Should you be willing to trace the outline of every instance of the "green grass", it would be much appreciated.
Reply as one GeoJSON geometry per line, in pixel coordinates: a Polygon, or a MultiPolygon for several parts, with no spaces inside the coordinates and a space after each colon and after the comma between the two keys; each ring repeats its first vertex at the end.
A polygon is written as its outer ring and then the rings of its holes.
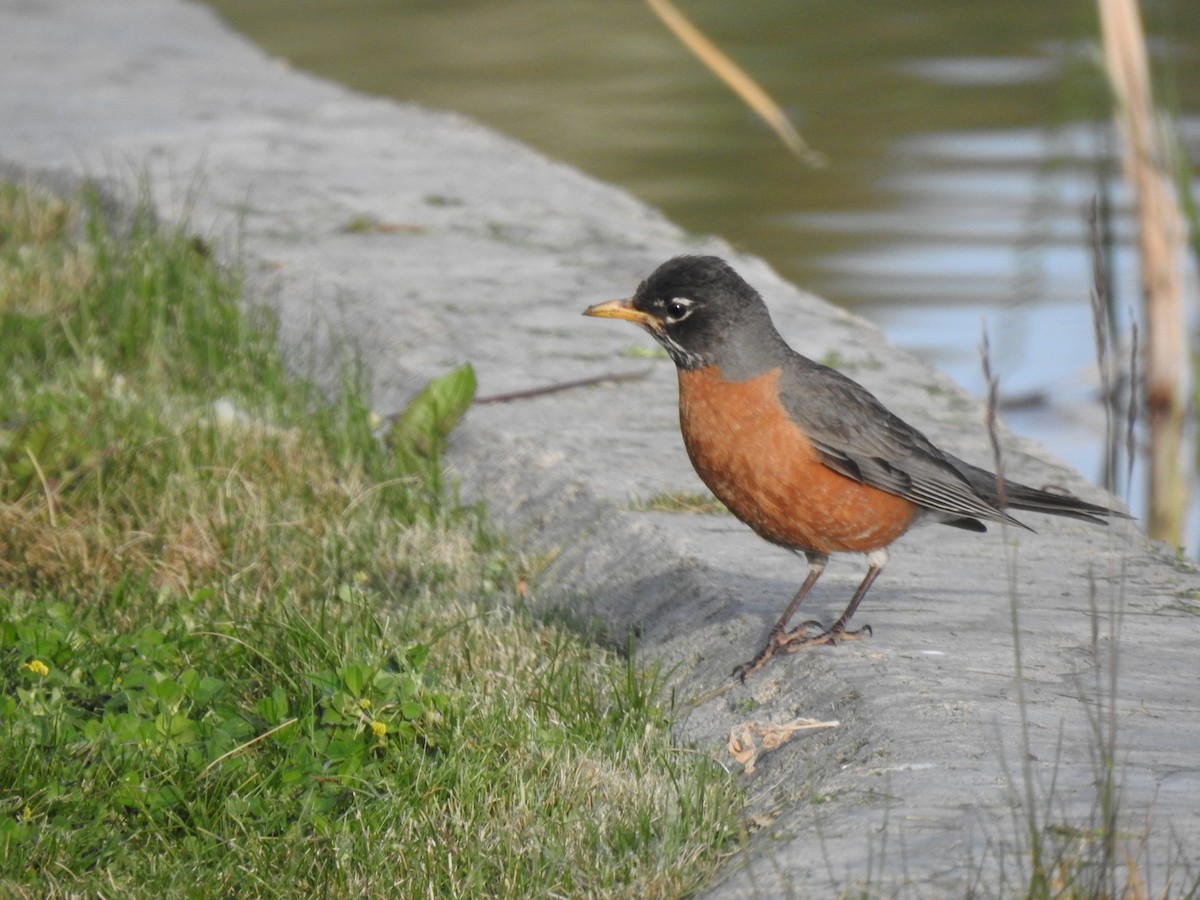
{"type": "Polygon", "coordinates": [[[629,662],[520,610],[528,568],[480,519],[445,499],[437,460],[443,430],[459,411],[436,405],[457,391],[428,390],[418,399],[433,408],[402,417],[389,448],[376,439],[365,374],[351,363],[335,396],[291,375],[280,359],[270,316],[243,310],[236,276],[215,266],[201,243],[135,215],[115,235],[93,204],[71,204],[12,186],[0,186],[0,814],[0,895],[87,895],[676,896],[697,888],[741,839],[741,799],[727,775],[706,755],[675,745],[656,679],[629,662]]]}

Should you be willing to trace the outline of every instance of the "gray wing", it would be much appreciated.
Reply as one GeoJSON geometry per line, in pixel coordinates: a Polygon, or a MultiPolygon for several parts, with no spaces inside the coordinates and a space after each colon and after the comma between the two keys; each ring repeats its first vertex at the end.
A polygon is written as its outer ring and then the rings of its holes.
{"type": "Polygon", "coordinates": [[[832,369],[800,357],[803,365],[786,367],[779,384],[780,399],[786,410],[818,450],[827,466],[845,476],[902,497],[933,512],[948,523],[983,530],[977,519],[1000,521],[1027,528],[981,495],[948,455],[939,450],[923,434],[890,412],[866,389],[832,369]]]}

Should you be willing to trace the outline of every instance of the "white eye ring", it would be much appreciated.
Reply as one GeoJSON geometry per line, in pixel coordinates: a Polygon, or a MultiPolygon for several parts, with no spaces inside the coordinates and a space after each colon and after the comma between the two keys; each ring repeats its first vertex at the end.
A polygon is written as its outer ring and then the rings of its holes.
{"type": "Polygon", "coordinates": [[[694,307],[694,301],[685,297],[677,297],[665,301],[664,306],[664,319],[667,324],[675,324],[682,321],[692,314],[694,307]]]}

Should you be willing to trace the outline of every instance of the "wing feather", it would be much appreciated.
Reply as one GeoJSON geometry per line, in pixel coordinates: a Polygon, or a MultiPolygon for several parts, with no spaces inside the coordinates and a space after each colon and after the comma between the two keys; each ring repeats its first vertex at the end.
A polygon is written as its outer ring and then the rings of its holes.
{"type": "Polygon", "coordinates": [[[779,382],[780,401],[823,457],[825,464],[847,477],[903,497],[945,518],[985,519],[1025,527],[980,493],[964,473],[953,463],[957,461],[937,448],[923,434],[890,412],[866,389],[832,369],[805,359],[806,366],[787,367],[788,375],[779,382]]]}

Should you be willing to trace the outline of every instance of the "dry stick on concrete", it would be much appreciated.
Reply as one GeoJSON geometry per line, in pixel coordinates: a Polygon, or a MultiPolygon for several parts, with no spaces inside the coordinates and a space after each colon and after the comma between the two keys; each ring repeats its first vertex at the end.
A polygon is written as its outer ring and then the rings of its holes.
{"type": "Polygon", "coordinates": [[[1135,194],[1146,324],[1145,397],[1150,446],[1148,531],[1150,536],[1180,546],[1189,487],[1183,427],[1191,397],[1181,272],[1184,220],[1171,179],[1172,168],[1151,93],[1144,35],[1136,0],[1098,0],[1107,69],[1125,148],[1123,167],[1126,179],[1135,194]]]}
{"type": "Polygon", "coordinates": [[[623,382],[643,379],[649,375],[650,369],[640,372],[616,373],[574,380],[513,392],[474,398],[473,404],[493,404],[535,398],[567,390],[609,382],[623,382]]]}

